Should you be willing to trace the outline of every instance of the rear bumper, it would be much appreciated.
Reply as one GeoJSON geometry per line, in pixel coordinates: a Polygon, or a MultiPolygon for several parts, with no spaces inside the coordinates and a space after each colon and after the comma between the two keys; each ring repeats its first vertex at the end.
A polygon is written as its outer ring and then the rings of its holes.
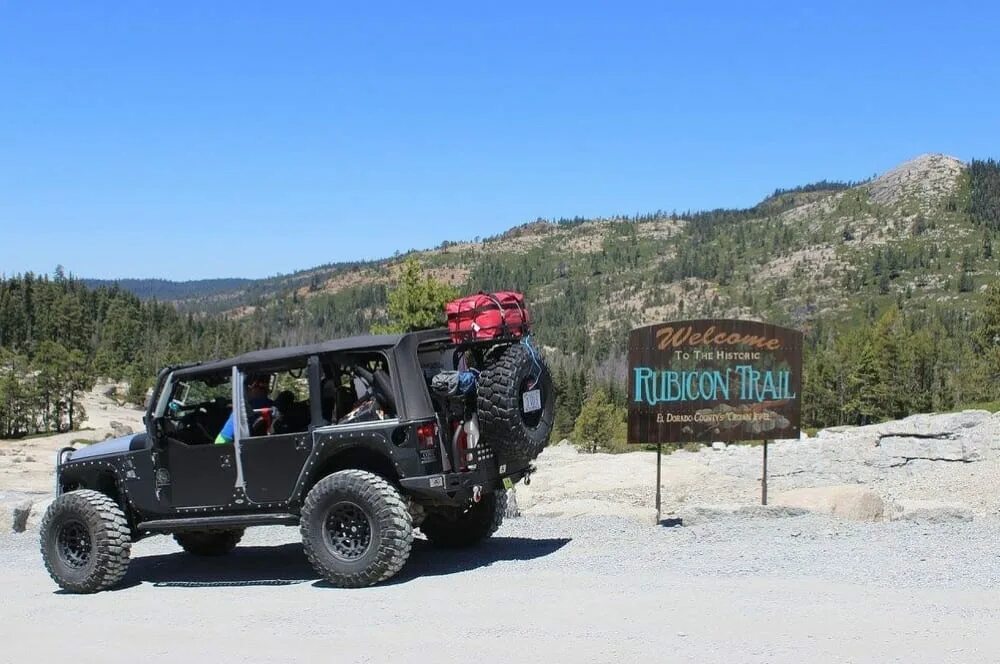
{"type": "Polygon", "coordinates": [[[419,500],[425,500],[429,502],[448,504],[462,504],[472,500],[475,487],[479,486],[482,493],[490,493],[502,487],[504,478],[508,478],[515,483],[519,481],[530,471],[526,468],[515,472],[500,476],[494,471],[480,470],[456,473],[443,473],[405,478],[400,480],[400,484],[406,492],[419,500]]]}

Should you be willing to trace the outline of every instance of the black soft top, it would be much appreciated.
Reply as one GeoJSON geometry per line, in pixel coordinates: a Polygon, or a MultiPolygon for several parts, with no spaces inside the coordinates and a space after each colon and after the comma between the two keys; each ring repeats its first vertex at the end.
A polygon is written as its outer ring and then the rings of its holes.
{"type": "Polygon", "coordinates": [[[446,330],[429,330],[415,333],[383,335],[362,335],[326,341],[314,344],[252,351],[232,358],[181,366],[174,369],[175,376],[179,377],[230,370],[235,366],[243,368],[262,367],[300,357],[333,353],[374,351],[389,349],[402,345],[407,347],[435,341],[447,342],[448,334],[446,330]]]}
{"type": "Polygon", "coordinates": [[[395,391],[403,396],[402,401],[397,403],[397,415],[400,421],[423,421],[435,417],[433,407],[418,357],[419,348],[426,344],[449,346],[451,341],[447,330],[439,329],[404,334],[384,335],[365,335],[327,341],[315,344],[255,351],[228,359],[175,367],[161,372],[161,382],[168,371],[172,371],[175,379],[204,374],[221,374],[236,368],[266,371],[295,358],[340,353],[383,351],[389,356],[392,367],[390,374],[395,391]]]}

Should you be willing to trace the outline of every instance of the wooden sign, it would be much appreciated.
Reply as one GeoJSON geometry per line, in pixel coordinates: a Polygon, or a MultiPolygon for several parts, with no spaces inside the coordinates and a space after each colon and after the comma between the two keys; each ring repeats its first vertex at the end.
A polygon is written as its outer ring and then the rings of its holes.
{"type": "Polygon", "coordinates": [[[634,329],[630,334],[628,393],[629,402],[628,441],[634,444],[747,440],[768,440],[799,437],[801,405],[802,332],[749,320],[684,320],[634,329]]]}

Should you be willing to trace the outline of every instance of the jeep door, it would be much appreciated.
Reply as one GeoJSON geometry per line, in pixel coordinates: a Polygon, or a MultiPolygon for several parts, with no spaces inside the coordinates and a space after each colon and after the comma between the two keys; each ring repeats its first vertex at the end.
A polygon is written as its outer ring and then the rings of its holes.
{"type": "Polygon", "coordinates": [[[231,411],[229,405],[232,393],[231,372],[223,371],[202,374],[190,372],[172,376],[166,384],[157,411],[160,429],[156,434],[157,461],[152,480],[156,495],[165,507],[177,509],[224,506],[233,502],[237,478],[236,452],[233,444],[217,445],[214,440],[231,411]]]}
{"type": "MultiPolygon", "coordinates": [[[[248,411],[247,426],[240,431],[239,449],[246,495],[252,503],[287,503],[312,450],[313,405],[319,401],[319,384],[307,367],[307,362],[318,360],[304,357],[282,366],[266,368],[273,374],[274,387],[269,391],[272,398],[271,415],[262,423],[259,413],[248,411]]],[[[244,382],[258,370],[244,367],[241,371],[244,382]]]]}

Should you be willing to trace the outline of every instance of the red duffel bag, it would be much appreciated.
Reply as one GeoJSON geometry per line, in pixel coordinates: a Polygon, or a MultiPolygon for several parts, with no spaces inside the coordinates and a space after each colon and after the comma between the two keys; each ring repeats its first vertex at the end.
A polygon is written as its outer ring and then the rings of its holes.
{"type": "Polygon", "coordinates": [[[524,303],[523,293],[508,291],[501,291],[493,293],[480,293],[458,299],[448,303],[445,308],[449,331],[455,343],[525,336],[529,333],[530,317],[524,303]]]}

